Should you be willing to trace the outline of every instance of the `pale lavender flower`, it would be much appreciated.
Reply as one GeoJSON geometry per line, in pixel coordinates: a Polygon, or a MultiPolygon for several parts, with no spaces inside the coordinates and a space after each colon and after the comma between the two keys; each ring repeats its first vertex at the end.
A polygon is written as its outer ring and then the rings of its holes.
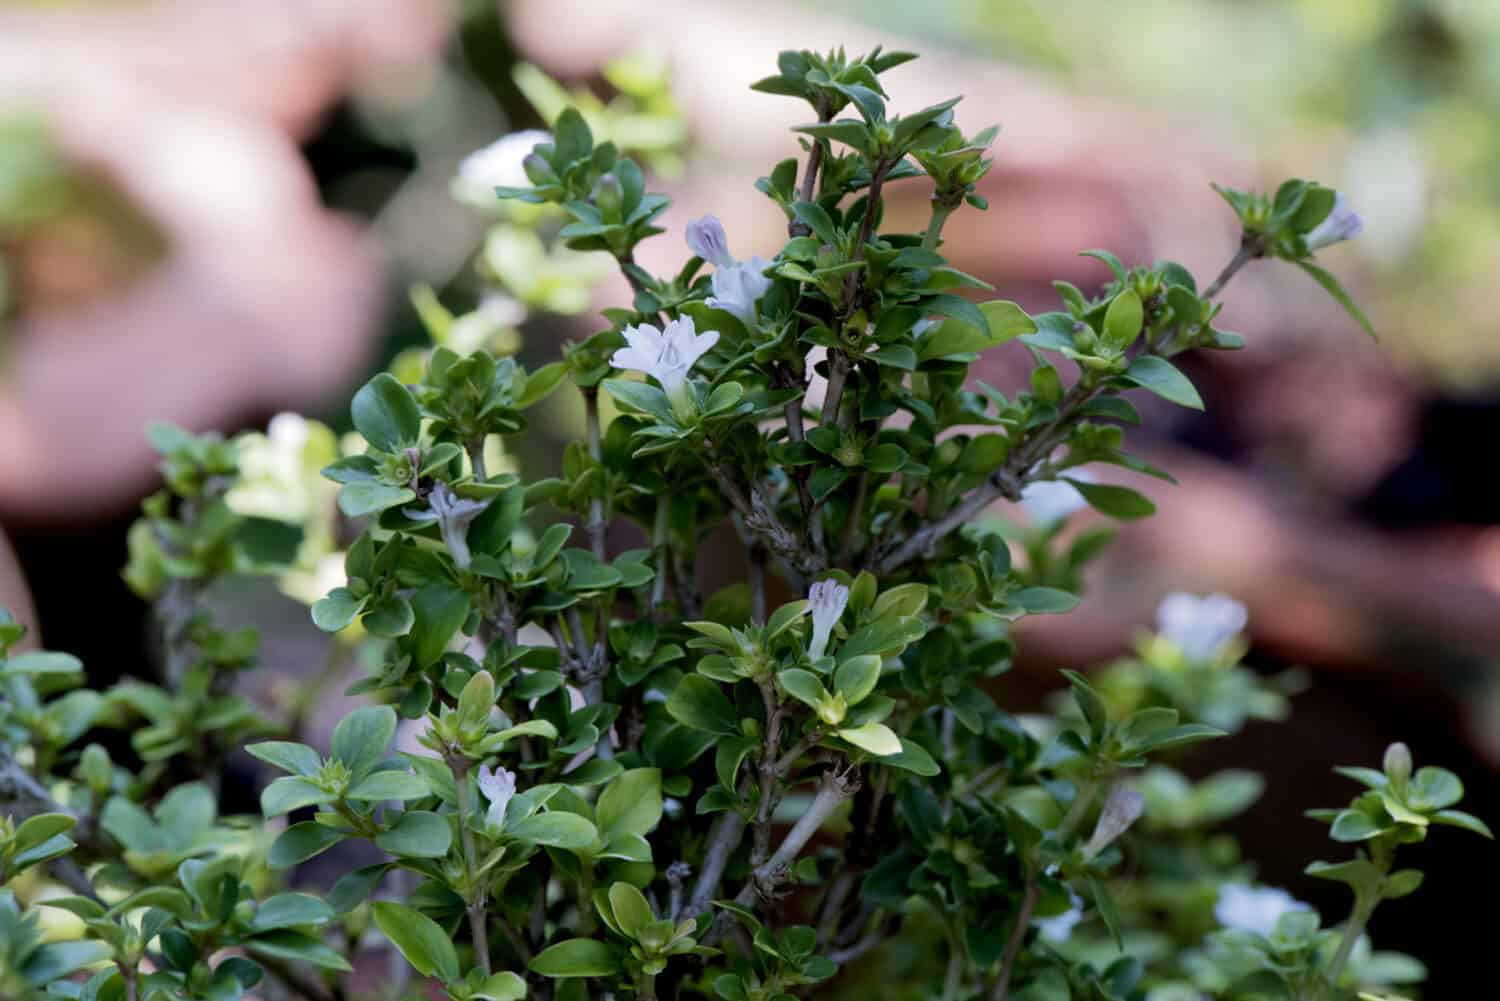
{"type": "Polygon", "coordinates": [[[1243,604],[1222,593],[1200,596],[1177,592],[1164,597],[1157,611],[1157,631],[1177,646],[1188,660],[1200,663],[1208,661],[1246,627],[1249,613],[1243,604]]]}
{"type": "Polygon", "coordinates": [[[467,544],[466,533],[471,522],[488,507],[489,501],[468,500],[458,497],[446,483],[439,482],[428,495],[428,508],[424,510],[407,510],[406,514],[409,519],[420,522],[437,523],[444,543],[457,566],[466,569],[471,563],[471,552],[467,544]]]}
{"type": "Polygon", "coordinates": [[[1354,210],[1349,200],[1343,192],[1337,192],[1334,205],[1327,217],[1305,236],[1307,246],[1310,251],[1357,237],[1362,231],[1364,224],[1361,218],[1354,210]]]}
{"type": "Polygon", "coordinates": [[[706,300],[708,306],[730,312],[748,327],[754,327],[757,320],[757,303],[771,289],[773,281],[762,273],[770,265],[766,259],[756,256],[746,261],[719,266],[712,278],[713,295],[706,300]]]}
{"type": "MultiPolygon", "coordinates": [[[[1029,484],[1022,490],[1019,504],[1029,523],[1039,529],[1050,528],[1087,506],[1087,501],[1072,484],[1062,480],[1041,480],[1029,484]]],[[[1070,471],[1070,477],[1089,483],[1093,478],[1085,471],[1070,471]]]]}
{"type": "Polygon", "coordinates": [[[656,379],[676,408],[687,402],[686,391],[688,374],[695,363],[719,341],[718,331],[708,331],[698,334],[692,317],[683,316],[669,322],[663,330],[649,324],[626,327],[623,332],[629,346],[617,350],[611,357],[611,364],[617,368],[639,371],[656,379]]]}
{"type": "Polygon", "coordinates": [[[516,791],[516,775],[502,766],[491,768],[482,765],[477,772],[477,784],[488,804],[486,815],[486,827],[501,828],[504,824],[506,810],[516,791]]]}
{"type": "Polygon", "coordinates": [[[727,247],[727,235],[721,222],[713,215],[709,214],[689,223],[686,228],[686,240],[689,247],[697,257],[720,268],[731,266],[736,262],[727,247]]]}
{"type": "Polygon", "coordinates": [[[1141,816],[1145,806],[1145,798],[1140,792],[1123,785],[1116,785],[1109,794],[1093,832],[1083,851],[1086,857],[1092,857],[1100,853],[1129,829],[1141,816]]]}
{"type": "Polygon", "coordinates": [[[841,617],[847,605],[850,592],[848,587],[830,579],[814,583],[809,590],[810,609],[813,622],[813,631],[808,652],[810,659],[816,660],[824,655],[833,629],[841,617]]]}
{"type": "Polygon", "coordinates": [[[1308,905],[1299,901],[1283,889],[1271,887],[1256,887],[1233,883],[1222,885],[1214,911],[1215,917],[1222,926],[1269,936],[1282,916],[1292,911],[1310,909],[1308,905]]]}

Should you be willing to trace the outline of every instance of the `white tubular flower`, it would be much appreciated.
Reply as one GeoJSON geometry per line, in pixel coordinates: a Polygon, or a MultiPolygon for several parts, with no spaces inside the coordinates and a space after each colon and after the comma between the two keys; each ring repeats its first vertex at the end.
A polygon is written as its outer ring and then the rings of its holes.
{"type": "Polygon", "coordinates": [[[1037,919],[1035,923],[1042,938],[1054,943],[1060,943],[1066,941],[1083,917],[1082,902],[1076,894],[1071,894],[1072,905],[1069,910],[1055,916],[1037,919]]]}
{"type": "Polygon", "coordinates": [[[478,501],[459,498],[446,483],[439,482],[428,496],[428,510],[405,511],[410,520],[427,523],[438,522],[443,541],[458,567],[465,569],[471,564],[471,553],[466,540],[467,529],[471,522],[488,507],[489,501],[478,501]]]}
{"type": "Polygon", "coordinates": [[[531,183],[523,168],[523,161],[539,144],[551,142],[553,137],[547,132],[533,129],[515,132],[504,136],[488,146],[466,156],[458,166],[458,182],[466,191],[476,193],[482,192],[492,201],[495,187],[530,187],[531,183]]]}
{"type": "Polygon", "coordinates": [[[695,255],[707,262],[721,268],[729,267],[736,262],[728,250],[726,233],[722,224],[715,216],[709,214],[689,223],[686,228],[686,242],[695,255]]]}
{"type": "Polygon", "coordinates": [[[1178,592],[1168,594],[1159,605],[1157,615],[1157,631],[1176,645],[1188,660],[1199,663],[1208,661],[1246,627],[1249,613],[1242,603],[1222,593],[1199,596],[1178,592]]]}
{"type": "Polygon", "coordinates": [[[1139,792],[1124,785],[1116,785],[1110,792],[1091,836],[1084,848],[1084,855],[1091,858],[1100,853],[1129,829],[1142,815],[1145,805],[1145,797],[1139,792]]]}
{"type": "Polygon", "coordinates": [[[677,409],[689,403],[686,393],[688,375],[694,364],[719,341],[719,332],[709,331],[699,334],[691,317],[684,316],[670,322],[661,330],[649,324],[626,327],[623,332],[628,346],[618,350],[611,356],[611,363],[615,368],[639,371],[656,379],[677,409]]]}
{"type": "Polygon", "coordinates": [[[1309,251],[1316,250],[1329,245],[1354,238],[1362,232],[1364,225],[1362,218],[1355,212],[1349,200],[1343,192],[1336,192],[1334,206],[1326,218],[1305,236],[1309,251]]]}
{"type": "MultiPolygon", "coordinates": [[[[1073,485],[1063,480],[1043,480],[1028,484],[1021,493],[1019,504],[1029,523],[1036,528],[1045,529],[1056,525],[1083,508],[1087,507],[1087,502],[1073,485]]],[[[1088,482],[1093,478],[1084,471],[1075,471],[1068,474],[1073,478],[1088,482]]]]}
{"type": "Polygon", "coordinates": [[[708,306],[726,311],[737,317],[748,327],[754,327],[757,321],[757,306],[759,301],[770,289],[774,282],[762,273],[770,265],[766,259],[756,256],[744,262],[735,263],[719,268],[712,277],[713,295],[706,300],[708,306]]]}
{"type": "Polygon", "coordinates": [[[847,605],[850,593],[849,588],[830,579],[814,583],[809,592],[813,630],[808,652],[810,659],[817,660],[824,655],[832,630],[841,617],[847,605]]]}
{"type": "Polygon", "coordinates": [[[1299,901],[1283,889],[1271,887],[1256,887],[1239,884],[1225,884],[1220,887],[1219,897],[1214,909],[1215,918],[1224,927],[1269,936],[1282,916],[1292,911],[1310,909],[1308,905],[1299,901]]]}
{"type": "Polygon", "coordinates": [[[504,824],[506,809],[516,790],[516,775],[502,766],[491,769],[482,765],[477,772],[477,784],[488,804],[485,820],[487,827],[502,828],[504,824]]]}

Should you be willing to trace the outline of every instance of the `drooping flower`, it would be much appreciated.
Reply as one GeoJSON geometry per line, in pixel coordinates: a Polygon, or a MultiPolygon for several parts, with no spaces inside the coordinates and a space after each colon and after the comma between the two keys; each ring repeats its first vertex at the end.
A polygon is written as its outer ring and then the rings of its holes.
{"type": "Polygon", "coordinates": [[[692,366],[719,341],[718,331],[708,331],[698,334],[692,317],[683,316],[669,322],[663,330],[649,324],[626,327],[623,332],[628,346],[617,350],[611,357],[611,364],[617,368],[639,371],[656,379],[675,406],[679,408],[687,402],[687,378],[692,366]]]}
{"type": "Polygon", "coordinates": [[[817,660],[824,655],[833,629],[841,617],[847,605],[850,592],[848,587],[829,579],[812,584],[809,593],[810,609],[813,622],[813,630],[808,652],[810,659],[817,660]]]}
{"type": "Polygon", "coordinates": [[[477,772],[477,784],[488,804],[486,815],[486,825],[495,828],[503,827],[507,807],[516,790],[516,775],[502,766],[491,768],[482,765],[477,772]]]}
{"type": "Polygon", "coordinates": [[[1145,806],[1145,798],[1141,793],[1127,786],[1117,784],[1109,794],[1093,832],[1083,851],[1086,857],[1092,857],[1100,853],[1129,829],[1141,816],[1145,806]]]}
{"type": "Polygon", "coordinates": [[[686,228],[686,242],[695,255],[707,262],[721,268],[733,265],[735,262],[727,247],[727,235],[721,222],[714,216],[709,214],[689,223],[686,228]]]}
{"type": "MultiPolygon", "coordinates": [[[[1022,491],[1019,504],[1029,523],[1039,529],[1050,528],[1087,506],[1087,502],[1073,485],[1063,480],[1042,480],[1028,484],[1022,491]]],[[[1093,478],[1085,471],[1071,471],[1069,476],[1087,482],[1093,478]]]]}
{"type": "Polygon", "coordinates": [[[482,192],[492,201],[495,187],[528,187],[531,183],[525,172],[523,162],[539,144],[551,142],[553,137],[546,131],[530,129],[507,134],[491,144],[466,156],[458,166],[458,181],[467,191],[482,192]]]}
{"type": "Polygon", "coordinates": [[[1346,195],[1337,191],[1334,205],[1328,216],[1312,230],[1307,233],[1305,238],[1309,251],[1316,250],[1329,245],[1354,238],[1362,232],[1364,226],[1362,218],[1356,213],[1346,195]]]}
{"type": "Polygon", "coordinates": [[[762,273],[770,263],[759,255],[746,261],[720,266],[712,278],[713,295],[706,300],[709,306],[731,313],[749,328],[756,324],[758,302],[772,287],[773,281],[762,273]]]}
{"type": "Polygon", "coordinates": [[[1285,890],[1273,887],[1259,887],[1230,883],[1221,886],[1214,912],[1215,918],[1224,927],[1256,933],[1265,936],[1270,935],[1283,915],[1296,910],[1309,910],[1309,906],[1293,897],[1285,890]]]}
{"type": "Polygon", "coordinates": [[[1199,663],[1208,661],[1246,627],[1249,612],[1242,603],[1222,593],[1200,596],[1177,592],[1163,598],[1157,610],[1157,631],[1177,646],[1188,660],[1199,663]]]}
{"type": "Polygon", "coordinates": [[[488,507],[489,502],[464,499],[457,496],[446,483],[439,482],[428,495],[428,506],[426,510],[406,511],[407,517],[415,521],[427,523],[437,522],[444,543],[457,566],[466,569],[471,563],[471,552],[468,546],[466,536],[469,524],[488,507]]]}

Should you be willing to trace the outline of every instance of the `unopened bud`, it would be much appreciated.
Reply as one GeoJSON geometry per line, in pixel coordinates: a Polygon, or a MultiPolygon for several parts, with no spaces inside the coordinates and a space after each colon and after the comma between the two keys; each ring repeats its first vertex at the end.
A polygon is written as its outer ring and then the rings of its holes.
{"type": "Polygon", "coordinates": [[[1404,785],[1411,775],[1413,770],[1413,760],[1410,750],[1407,745],[1401,742],[1393,742],[1385,751],[1383,762],[1383,769],[1391,785],[1399,787],[1404,785]]]}

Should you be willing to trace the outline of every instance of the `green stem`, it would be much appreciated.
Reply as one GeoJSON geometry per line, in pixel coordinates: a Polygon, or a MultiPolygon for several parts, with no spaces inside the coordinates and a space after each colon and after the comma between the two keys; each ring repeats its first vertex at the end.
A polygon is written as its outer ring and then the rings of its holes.
{"type": "Polygon", "coordinates": [[[658,495],[654,517],[652,543],[656,561],[656,572],[652,586],[652,607],[660,614],[665,600],[670,559],[669,544],[669,526],[670,500],[667,494],[658,495]]]}
{"type": "Polygon", "coordinates": [[[467,914],[477,963],[486,977],[492,973],[488,944],[485,895],[477,884],[478,860],[470,823],[473,809],[471,792],[467,780],[471,762],[465,757],[454,756],[448,761],[454,772],[459,811],[459,821],[468,891],[467,914]]]}
{"type": "Polygon", "coordinates": [[[1336,987],[1346,965],[1358,940],[1363,933],[1379,901],[1379,894],[1357,894],[1354,907],[1337,950],[1326,971],[1327,981],[1330,987],[1336,987]]]}
{"type": "Polygon", "coordinates": [[[484,453],[485,445],[485,435],[480,435],[468,443],[467,450],[471,463],[474,480],[480,482],[487,481],[487,471],[484,453]]]}
{"type": "Polygon", "coordinates": [[[922,246],[926,249],[931,250],[935,249],[940,241],[942,229],[947,219],[956,207],[934,201],[930,222],[924,234],[922,246]]]}
{"type": "Polygon", "coordinates": [[[950,924],[946,929],[948,934],[950,949],[942,997],[942,1001],[957,1001],[959,995],[966,958],[958,935],[950,924]]]}
{"type": "Polygon", "coordinates": [[[637,997],[638,1001],[657,1001],[655,983],[656,975],[643,972],[638,980],[637,997]]]}

